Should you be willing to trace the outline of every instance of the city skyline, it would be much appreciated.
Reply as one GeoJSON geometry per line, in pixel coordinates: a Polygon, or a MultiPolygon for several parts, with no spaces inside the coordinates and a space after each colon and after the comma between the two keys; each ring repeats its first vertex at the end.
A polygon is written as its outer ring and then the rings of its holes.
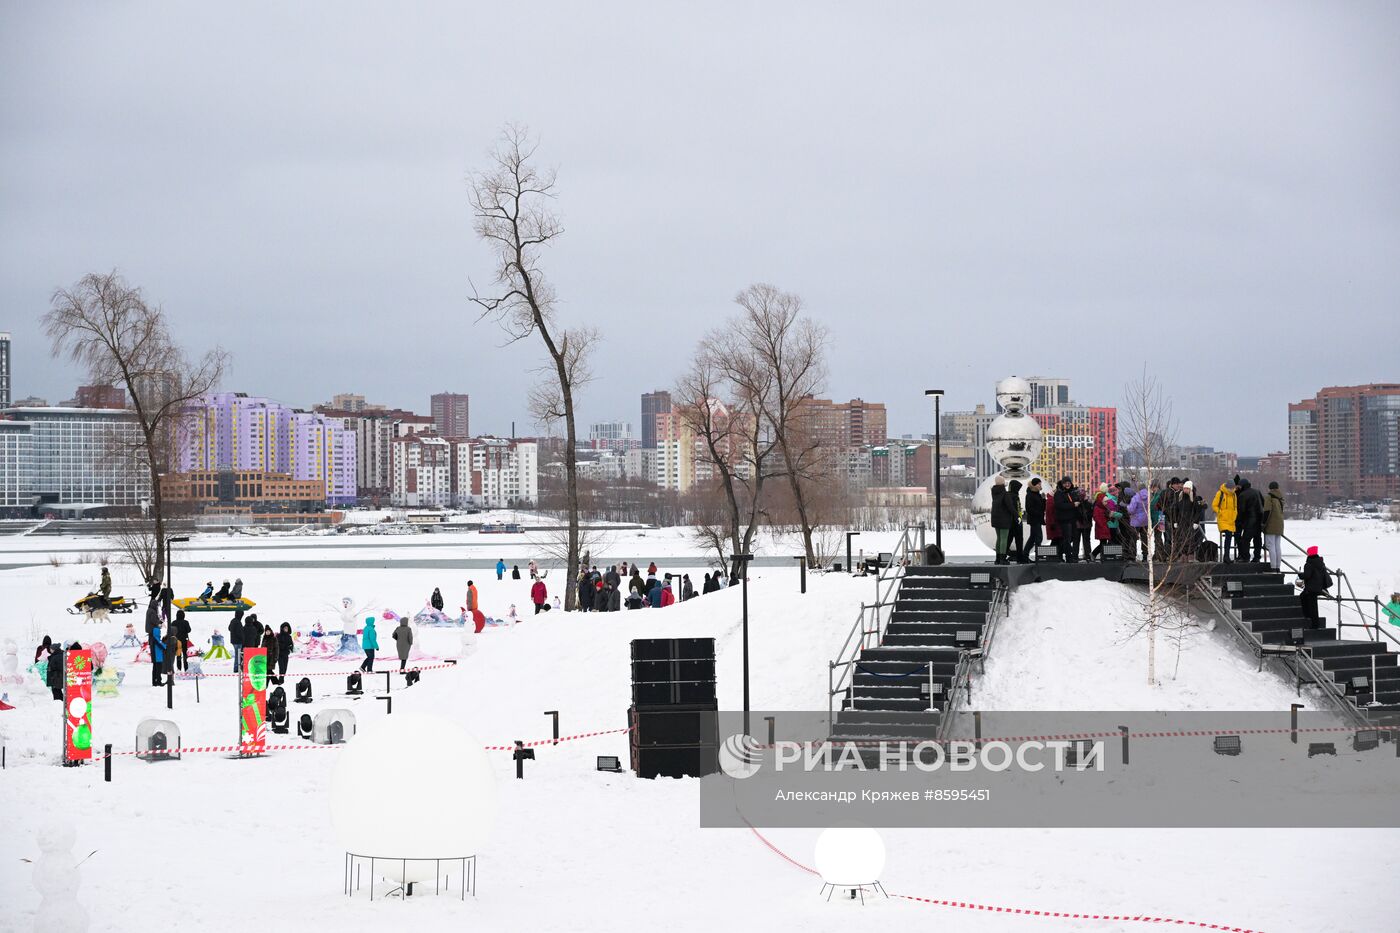
{"type": "Polygon", "coordinates": [[[1011,373],[1054,371],[1074,381],[1082,401],[1113,406],[1146,363],[1174,400],[1179,422],[1197,442],[1258,453],[1287,447],[1287,423],[1275,410],[1321,385],[1395,381],[1386,341],[1350,339],[1343,354],[1319,348],[1320,324],[1352,336],[1381,333],[1400,302],[1400,188],[1393,181],[1400,148],[1393,112],[1400,10],[1242,4],[1165,17],[1112,6],[1073,26],[1049,7],[1018,10],[1016,31],[983,10],[910,9],[873,16],[787,4],[744,11],[752,27],[737,31],[721,5],[680,33],[661,29],[642,5],[604,22],[586,9],[433,8],[411,24],[391,10],[344,9],[332,25],[311,8],[158,9],[49,5],[0,9],[0,51],[25,80],[0,102],[0,240],[10,261],[0,283],[1,325],[14,335],[14,395],[62,399],[85,376],[49,356],[36,324],[53,291],[89,272],[116,268],[168,310],[177,337],[194,352],[220,342],[234,357],[224,387],[311,405],[347,387],[394,407],[417,406],[449,376],[480,401],[482,430],[535,434],[525,403],[541,360],[533,344],[512,344],[466,300],[491,266],[472,230],[466,180],[509,120],[538,133],[542,163],[558,167],[562,237],[545,258],[565,316],[598,327],[597,380],[581,394],[580,423],[633,417],[636,392],[674,385],[701,334],[731,316],[733,294],[757,280],[797,293],[832,334],[826,397],[881,399],[898,434],[931,427],[922,389],[938,384],[952,409],[986,400],[983,387],[1011,373]],[[508,46],[481,36],[517,34],[543,16],[563,41],[549,69],[524,69],[507,95],[491,77],[516,70],[508,46]],[[1223,363],[1222,346],[1248,343],[1239,365],[1223,363]],[[140,102],[137,120],[110,100],[140,102]]]}

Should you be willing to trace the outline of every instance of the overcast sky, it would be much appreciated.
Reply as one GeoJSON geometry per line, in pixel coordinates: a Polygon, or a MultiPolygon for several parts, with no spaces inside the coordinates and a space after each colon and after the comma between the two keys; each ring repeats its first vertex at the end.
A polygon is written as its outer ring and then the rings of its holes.
{"type": "Polygon", "coordinates": [[[797,293],[831,332],[829,395],[886,402],[893,434],[932,430],[923,389],[946,387],[950,409],[991,401],[993,381],[1010,373],[1069,377],[1077,401],[1115,405],[1145,362],[1174,397],[1180,440],[1255,453],[1286,446],[1286,404],[1329,384],[1400,380],[1400,4],[1378,3],[732,4],[709,3],[97,4],[0,4],[0,328],[14,332],[14,394],[67,399],[82,375],[50,357],[36,326],[54,288],[115,267],[164,306],[191,350],[219,342],[234,355],[226,387],[306,407],[345,390],[425,412],[432,391],[470,392],[474,430],[529,433],[522,399],[541,356],[530,342],[505,347],[496,326],[477,322],[467,302],[468,278],[488,279],[490,256],[472,234],[466,182],[507,120],[529,124],[558,173],[564,236],[544,259],[569,318],[594,322],[604,337],[580,421],[639,420],[639,393],[673,384],[702,331],[725,320],[740,287],[763,280],[797,293]]]}

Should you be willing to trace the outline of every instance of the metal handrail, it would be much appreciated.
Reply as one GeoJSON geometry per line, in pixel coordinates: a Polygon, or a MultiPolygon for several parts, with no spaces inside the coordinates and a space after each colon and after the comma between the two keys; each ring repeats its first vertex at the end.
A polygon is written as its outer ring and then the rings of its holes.
{"type": "Polygon", "coordinates": [[[878,568],[875,577],[876,601],[872,604],[862,603],[857,617],[835,660],[829,662],[828,695],[828,722],[833,721],[835,710],[835,696],[852,691],[854,684],[853,665],[865,648],[881,644],[890,613],[881,611],[893,606],[897,598],[897,590],[904,576],[904,563],[911,549],[910,534],[916,526],[906,525],[900,539],[892,553],[892,562],[888,567],[878,568]],[[835,673],[838,667],[843,669],[840,678],[835,673]]]}
{"type": "MultiPolygon", "coordinates": [[[[1292,655],[1295,660],[1295,671],[1299,677],[1306,671],[1308,678],[1342,714],[1356,724],[1366,725],[1369,721],[1365,715],[1347,695],[1342,687],[1310,653],[1300,648],[1292,655]]],[[[1194,587],[1216,613],[1262,662],[1265,656],[1265,644],[1245,623],[1232,607],[1228,606],[1205,579],[1199,579],[1194,587]]]]}

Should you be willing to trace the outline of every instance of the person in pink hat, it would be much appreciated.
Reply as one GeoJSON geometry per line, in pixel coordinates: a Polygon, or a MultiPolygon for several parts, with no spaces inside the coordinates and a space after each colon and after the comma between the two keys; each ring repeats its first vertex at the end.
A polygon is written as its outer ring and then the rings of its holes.
{"type": "Polygon", "coordinates": [[[1318,607],[1318,602],[1332,585],[1332,580],[1317,546],[1312,546],[1307,549],[1307,556],[1301,572],[1298,576],[1298,584],[1301,588],[1300,599],[1303,614],[1309,621],[1312,628],[1321,628],[1323,624],[1318,607]]]}

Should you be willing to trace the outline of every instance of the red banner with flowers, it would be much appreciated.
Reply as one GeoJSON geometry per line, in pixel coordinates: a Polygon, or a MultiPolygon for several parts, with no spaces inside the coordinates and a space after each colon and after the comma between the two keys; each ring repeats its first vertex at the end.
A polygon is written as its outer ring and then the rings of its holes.
{"type": "Polygon", "coordinates": [[[92,712],[93,656],[90,650],[69,649],[64,652],[64,760],[69,763],[92,760],[92,712]]]}

